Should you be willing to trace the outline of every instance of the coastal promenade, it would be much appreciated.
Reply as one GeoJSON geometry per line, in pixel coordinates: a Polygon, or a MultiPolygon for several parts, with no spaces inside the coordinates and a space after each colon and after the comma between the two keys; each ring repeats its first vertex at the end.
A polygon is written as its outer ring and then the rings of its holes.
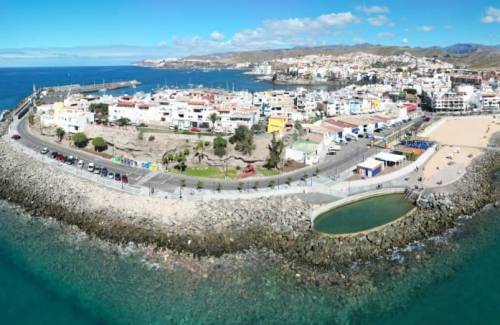
{"type": "MultiPolygon", "coordinates": [[[[26,113],[18,116],[11,127],[11,131],[16,131],[21,137],[20,142],[27,147],[37,151],[44,147],[60,152],[66,155],[71,155],[87,161],[91,161],[108,168],[129,175],[130,186],[137,185],[168,193],[179,191],[179,187],[194,188],[199,188],[201,182],[204,189],[215,191],[215,190],[230,191],[253,188],[279,187],[289,183],[302,182],[306,185],[315,177],[322,176],[332,179],[336,179],[346,170],[367,158],[379,152],[382,149],[375,147],[368,147],[368,139],[361,139],[348,145],[337,155],[328,157],[318,165],[310,166],[290,172],[268,177],[250,178],[238,180],[199,178],[169,173],[153,172],[143,169],[121,165],[77,149],[63,146],[36,135],[29,130],[26,113]]],[[[421,120],[417,119],[404,126],[405,130],[421,120]]],[[[23,106],[28,105],[32,110],[32,100],[25,100],[23,106]]],[[[396,132],[387,132],[386,136],[391,137],[396,133],[401,134],[401,129],[396,132]]]]}
{"type": "MultiPolygon", "coordinates": [[[[346,181],[351,174],[351,170],[356,163],[381,150],[377,148],[368,148],[363,141],[358,141],[357,146],[343,152],[343,156],[339,155],[333,166],[316,175],[303,178],[304,170],[299,170],[293,174],[297,175],[290,181],[290,173],[275,177],[256,178],[243,181],[213,180],[202,179],[204,185],[203,189],[197,188],[200,178],[180,176],[174,177],[170,173],[153,172],[143,169],[122,165],[89,153],[48,141],[35,133],[30,132],[26,117],[14,121],[10,126],[11,133],[16,132],[21,135],[21,140],[14,142],[27,149],[30,150],[34,159],[42,159],[50,163],[50,159],[37,153],[41,147],[48,147],[65,155],[72,155],[84,160],[93,162],[112,170],[128,175],[130,183],[120,188],[132,194],[152,195],[160,197],[179,198],[188,200],[233,199],[243,198],[254,199],[269,196],[298,195],[313,203],[329,202],[339,198],[366,191],[375,190],[378,186],[387,187],[401,187],[414,186],[420,174],[413,171],[422,165],[435,153],[433,147],[415,162],[408,165],[400,170],[369,180],[346,181]],[[272,188],[268,184],[272,179],[278,179],[272,188]],[[219,184],[224,184],[221,191],[214,190],[219,184]],[[185,187],[181,186],[182,179],[187,179],[185,187]],[[356,154],[362,149],[366,149],[362,155],[356,154]],[[261,185],[255,188],[256,181],[261,185]]],[[[120,189],[119,185],[97,176],[70,166],[64,166],[65,171],[115,189],[120,189]]]]}

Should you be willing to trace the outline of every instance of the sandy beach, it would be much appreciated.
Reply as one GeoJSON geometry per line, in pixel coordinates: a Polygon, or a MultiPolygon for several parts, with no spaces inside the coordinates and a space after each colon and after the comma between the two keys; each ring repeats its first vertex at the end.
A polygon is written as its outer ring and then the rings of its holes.
{"type": "Polygon", "coordinates": [[[424,168],[423,175],[423,181],[425,186],[432,186],[444,185],[452,183],[458,179],[464,174],[467,167],[474,158],[483,153],[491,138],[495,133],[500,131],[500,119],[493,118],[492,116],[472,117],[448,117],[436,122],[436,125],[429,127],[418,135],[420,136],[439,143],[440,147],[436,153],[428,162],[424,168]]]}

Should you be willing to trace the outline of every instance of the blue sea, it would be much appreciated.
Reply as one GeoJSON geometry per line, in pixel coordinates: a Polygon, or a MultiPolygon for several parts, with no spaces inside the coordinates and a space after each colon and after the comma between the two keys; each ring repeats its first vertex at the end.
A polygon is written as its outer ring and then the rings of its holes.
{"type": "Polygon", "coordinates": [[[90,84],[131,80],[138,80],[143,84],[135,89],[123,89],[112,91],[111,94],[130,94],[137,91],[147,92],[160,87],[182,88],[206,87],[233,90],[261,91],[271,89],[281,89],[294,88],[293,86],[277,85],[258,81],[254,77],[243,74],[243,70],[210,70],[206,71],[189,69],[156,69],[132,66],[112,66],[108,67],[74,67],[34,68],[0,68],[0,110],[13,108],[23,98],[30,94],[34,87],[39,88],[43,87],[70,84],[90,84]]]}
{"type": "MultiPolygon", "coordinates": [[[[300,281],[297,276],[281,272],[275,257],[257,256],[253,252],[201,261],[169,257],[161,265],[145,251],[132,244],[117,246],[87,236],[78,230],[47,219],[31,217],[8,203],[0,200],[0,324],[222,324],[226,323],[307,324],[460,324],[499,323],[500,287],[500,210],[488,207],[447,234],[422,243],[416,243],[394,254],[394,259],[376,272],[356,300],[352,298],[351,289],[336,285],[318,285],[300,281]],[[218,266],[205,273],[203,264],[214,264],[218,266]]],[[[237,89],[261,90],[269,88],[268,84],[259,83],[235,70],[206,72],[183,70],[157,70],[134,67],[101,67],[97,68],[42,68],[0,69],[0,108],[10,108],[31,91],[33,83],[39,86],[137,79],[142,82],[141,91],[165,85],[182,87],[191,84],[226,87],[226,81],[237,89]]]]}

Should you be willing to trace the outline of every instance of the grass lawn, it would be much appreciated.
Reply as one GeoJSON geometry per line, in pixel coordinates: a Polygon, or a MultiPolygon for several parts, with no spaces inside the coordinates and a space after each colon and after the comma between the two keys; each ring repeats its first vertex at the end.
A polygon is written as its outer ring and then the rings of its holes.
{"type": "MultiPolygon", "coordinates": [[[[223,168],[211,166],[205,167],[187,167],[183,174],[183,175],[195,177],[214,178],[224,179],[225,174],[223,168]]],[[[233,179],[237,177],[238,171],[234,168],[228,168],[228,178],[233,179]]],[[[177,170],[172,167],[171,171],[177,173],[181,173],[177,170]]]]}
{"type": "Polygon", "coordinates": [[[265,176],[272,176],[277,175],[281,172],[279,170],[275,169],[269,169],[262,167],[257,167],[257,172],[262,175],[265,176]]]}

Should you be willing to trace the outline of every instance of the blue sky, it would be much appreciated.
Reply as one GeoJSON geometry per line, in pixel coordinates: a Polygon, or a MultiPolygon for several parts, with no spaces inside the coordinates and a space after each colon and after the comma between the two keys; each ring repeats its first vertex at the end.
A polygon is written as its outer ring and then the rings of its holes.
{"type": "Polygon", "coordinates": [[[223,1],[107,0],[68,1],[56,0],[46,1],[0,0],[0,66],[125,64],[146,58],[176,57],[194,54],[202,54],[241,50],[265,49],[323,45],[368,43],[413,46],[444,46],[462,42],[467,42],[493,45],[500,44],[500,3],[491,1],[440,1],[436,0],[406,1],[399,0],[387,1],[281,0],[223,1]]]}

